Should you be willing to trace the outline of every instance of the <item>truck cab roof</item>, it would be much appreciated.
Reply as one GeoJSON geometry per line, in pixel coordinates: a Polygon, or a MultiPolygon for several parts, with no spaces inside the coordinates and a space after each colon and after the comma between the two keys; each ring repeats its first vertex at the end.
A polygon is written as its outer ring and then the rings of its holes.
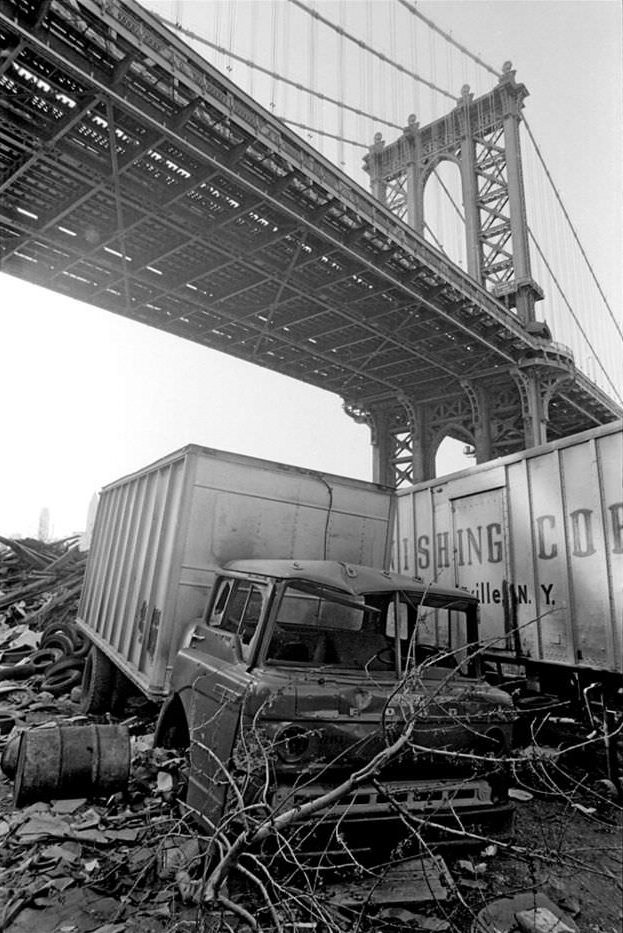
{"type": "Polygon", "coordinates": [[[315,583],[321,586],[331,587],[351,595],[363,595],[369,593],[393,592],[397,590],[404,590],[421,594],[425,594],[433,599],[459,599],[470,602],[477,602],[476,597],[464,590],[424,584],[419,578],[414,578],[388,571],[361,565],[337,561],[319,560],[295,560],[279,559],[269,560],[245,559],[232,561],[224,565],[223,570],[229,572],[287,580],[303,580],[315,583]]]}

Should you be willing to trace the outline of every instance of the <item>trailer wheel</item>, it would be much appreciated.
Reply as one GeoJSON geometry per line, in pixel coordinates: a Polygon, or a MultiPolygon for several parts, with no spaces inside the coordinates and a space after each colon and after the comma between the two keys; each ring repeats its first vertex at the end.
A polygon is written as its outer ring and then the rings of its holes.
{"type": "Polygon", "coordinates": [[[93,645],[86,658],[82,680],[82,691],[81,708],[84,713],[97,715],[110,711],[112,702],[112,696],[116,678],[116,668],[104,653],[93,645]]]}
{"type": "Polygon", "coordinates": [[[114,717],[119,718],[123,717],[128,699],[134,694],[133,686],[122,670],[116,669],[114,673],[114,679],[111,686],[110,699],[110,711],[114,717]]]}

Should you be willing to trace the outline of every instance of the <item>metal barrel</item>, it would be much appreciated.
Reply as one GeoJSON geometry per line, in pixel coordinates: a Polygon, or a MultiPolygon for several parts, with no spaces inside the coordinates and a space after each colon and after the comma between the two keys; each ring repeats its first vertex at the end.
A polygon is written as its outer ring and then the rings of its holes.
{"type": "Polygon", "coordinates": [[[26,731],[20,736],[14,787],[14,805],[21,806],[39,800],[107,795],[126,787],[130,770],[130,741],[127,727],[120,725],[100,725],[94,724],[78,726],[54,724],[26,731]]]}

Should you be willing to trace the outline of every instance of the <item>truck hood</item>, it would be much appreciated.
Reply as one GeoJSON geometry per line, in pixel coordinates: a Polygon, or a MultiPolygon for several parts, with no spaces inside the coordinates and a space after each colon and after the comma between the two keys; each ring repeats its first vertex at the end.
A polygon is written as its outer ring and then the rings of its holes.
{"type": "Polygon", "coordinates": [[[385,680],[346,675],[342,672],[337,676],[327,672],[281,672],[271,671],[263,681],[272,696],[262,696],[264,719],[328,721],[353,719],[378,723],[381,719],[405,722],[416,716],[420,720],[446,718],[466,717],[513,719],[515,715],[512,700],[508,694],[479,680],[469,679],[447,679],[447,671],[435,673],[429,676],[414,676],[407,686],[398,690],[397,682],[389,678],[385,680]]]}
{"type": "Polygon", "coordinates": [[[361,677],[348,678],[299,672],[280,675],[270,672],[271,688],[262,677],[262,688],[254,698],[248,695],[245,718],[261,710],[260,718],[277,751],[278,772],[295,775],[304,772],[311,774],[329,767],[352,768],[363,764],[397,738],[407,724],[416,724],[410,738],[410,750],[405,750],[393,767],[410,770],[415,759],[426,760],[429,773],[460,769],[479,770],[468,754],[465,759],[447,754],[448,749],[486,756],[504,753],[510,742],[512,723],[516,717],[511,697],[481,681],[445,682],[444,677],[414,677],[409,689],[398,689],[396,681],[363,681],[361,677]],[[298,736],[306,752],[295,760],[284,760],[278,749],[294,735],[298,736]]]}

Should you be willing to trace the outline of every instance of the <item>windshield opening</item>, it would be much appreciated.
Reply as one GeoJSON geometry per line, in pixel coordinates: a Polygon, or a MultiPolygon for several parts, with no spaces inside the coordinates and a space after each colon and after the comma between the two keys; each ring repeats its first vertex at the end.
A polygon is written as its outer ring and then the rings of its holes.
{"type": "Polygon", "coordinates": [[[267,664],[337,667],[344,670],[396,674],[418,665],[458,671],[462,675],[474,675],[469,649],[468,603],[464,600],[454,601],[417,592],[381,593],[352,596],[308,583],[293,583],[285,587],[276,610],[276,616],[266,654],[267,664]]]}

